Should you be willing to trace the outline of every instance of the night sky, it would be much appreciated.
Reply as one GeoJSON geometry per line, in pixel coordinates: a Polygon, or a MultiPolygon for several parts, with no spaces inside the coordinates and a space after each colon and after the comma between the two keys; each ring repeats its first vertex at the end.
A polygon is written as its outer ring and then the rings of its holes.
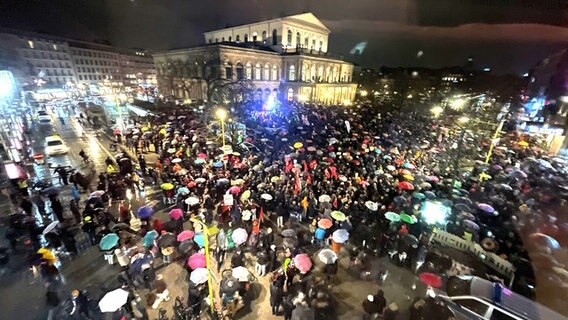
{"type": "Polygon", "coordinates": [[[309,11],[319,17],[331,30],[330,51],[346,55],[347,59],[363,66],[406,66],[439,67],[451,65],[463,65],[469,56],[473,57],[476,67],[489,67],[497,73],[523,73],[540,60],[554,52],[568,47],[568,0],[327,0],[142,0],[0,0],[0,26],[17,28],[88,40],[105,39],[118,46],[161,50],[199,45],[203,42],[202,32],[209,30],[309,11]],[[357,44],[365,41],[367,46],[362,55],[350,55],[349,51],[357,44]]]}

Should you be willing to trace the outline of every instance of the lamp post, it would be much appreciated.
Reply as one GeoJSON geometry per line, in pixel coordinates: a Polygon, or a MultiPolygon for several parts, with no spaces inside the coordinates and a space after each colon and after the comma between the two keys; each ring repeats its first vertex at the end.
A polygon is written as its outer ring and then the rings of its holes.
{"type": "Polygon", "coordinates": [[[222,140],[223,150],[225,153],[225,121],[228,115],[226,110],[224,109],[217,109],[215,113],[216,113],[217,118],[219,119],[221,123],[222,135],[222,140]]]}
{"type": "Polygon", "coordinates": [[[205,223],[193,217],[190,221],[197,224],[201,225],[203,231],[204,237],[204,242],[206,262],[207,274],[208,278],[207,279],[209,299],[209,302],[212,314],[214,314],[214,310],[215,308],[214,303],[213,288],[213,284],[211,272],[212,268],[211,269],[211,264],[209,250],[209,232],[207,227],[205,223]]]}

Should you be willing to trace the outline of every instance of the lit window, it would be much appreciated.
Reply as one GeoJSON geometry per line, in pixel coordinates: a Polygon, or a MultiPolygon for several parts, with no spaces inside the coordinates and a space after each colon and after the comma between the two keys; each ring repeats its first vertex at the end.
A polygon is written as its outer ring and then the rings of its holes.
{"type": "Polygon", "coordinates": [[[289,68],[289,73],[288,80],[291,81],[295,81],[296,74],[295,70],[295,66],[293,65],[292,64],[289,68]]]}
{"type": "Polygon", "coordinates": [[[264,67],[264,79],[265,81],[269,81],[270,79],[270,68],[268,64],[267,63],[264,67]]]}
{"type": "Polygon", "coordinates": [[[247,80],[252,80],[252,67],[250,63],[247,63],[246,65],[245,76],[247,80]]]}
{"type": "Polygon", "coordinates": [[[34,42],[30,40],[28,42],[29,47],[33,49],[34,49],[34,42]]]}
{"type": "Polygon", "coordinates": [[[255,69],[255,80],[260,81],[261,79],[261,68],[260,64],[256,64],[255,69]]]}
{"type": "Polygon", "coordinates": [[[272,69],[272,81],[277,81],[278,79],[278,68],[277,66],[273,66],[272,69]]]}

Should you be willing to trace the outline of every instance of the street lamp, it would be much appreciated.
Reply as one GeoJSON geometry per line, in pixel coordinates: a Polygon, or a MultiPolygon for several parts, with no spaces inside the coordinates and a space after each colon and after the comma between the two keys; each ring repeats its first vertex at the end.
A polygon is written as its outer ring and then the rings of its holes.
{"type": "Polygon", "coordinates": [[[466,102],[466,100],[461,98],[457,98],[450,103],[450,107],[455,110],[460,110],[465,106],[466,102]]]}
{"type": "Polygon", "coordinates": [[[437,106],[433,107],[430,111],[432,112],[435,117],[437,117],[442,113],[444,109],[440,106],[437,106]]]}
{"type": "Polygon", "coordinates": [[[209,302],[212,314],[214,313],[214,305],[213,286],[211,272],[212,269],[211,266],[209,250],[209,231],[205,223],[195,218],[191,218],[190,221],[195,224],[199,224],[202,228],[203,233],[204,237],[204,244],[206,261],[206,265],[208,278],[207,278],[209,298],[209,302]]]}
{"type": "Polygon", "coordinates": [[[225,153],[225,121],[227,118],[228,114],[226,110],[224,109],[217,109],[215,113],[217,117],[220,121],[221,122],[222,134],[222,140],[223,150],[225,153]]]}
{"type": "Polygon", "coordinates": [[[466,116],[461,116],[463,117],[460,117],[457,119],[458,121],[459,122],[463,124],[464,124],[470,121],[470,118],[466,116]]]}

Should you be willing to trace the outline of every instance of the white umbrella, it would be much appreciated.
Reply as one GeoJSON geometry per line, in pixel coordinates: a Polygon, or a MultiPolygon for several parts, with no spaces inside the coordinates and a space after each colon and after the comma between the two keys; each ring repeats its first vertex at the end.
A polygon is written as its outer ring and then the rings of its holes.
{"type": "Polygon", "coordinates": [[[329,195],[323,194],[325,195],[320,195],[318,199],[320,203],[321,202],[323,203],[325,202],[329,202],[331,201],[331,197],[329,195]]]}
{"type": "Polygon", "coordinates": [[[191,205],[195,205],[199,204],[199,199],[195,197],[188,197],[185,201],[186,204],[191,205]]]}
{"type": "Polygon", "coordinates": [[[208,281],[208,270],[205,268],[198,268],[194,270],[193,270],[190,275],[190,281],[194,283],[195,284],[200,284],[204,283],[208,281]]]}
{"type": "Polygon", "coordinates": [[[272,200],[274,198],[269,194],[265,193],[260,196],[260,197],[265,200],[268,201],[272,200]]]}
{"type": "Polygon", "coordinates": [[[365,204],[365,205],[369,210],[373,211],[377,211],[378,209],[378,203],[370,201],[366,201],[365,204]]]}
{"type": "Polygon", "coordinates": [[[99,302],[99,307],[102,312],[114,312],[121,308],[122,306],[126,304],[129,293],[124,290],[120,288],[107,293],[99,302]]]}
{"type": "Polygon", "coordinates": [[[174,158],[171,162],[172,163],[178,163],[182,162],[182,159],[178,158],[174,158]]]}
{"type": "Polygon", "coordinates": [[[240,266],[232,269],[232,276],[237,279],[238,279],[239,282],[245,282],[249,281],[249,277],[250,273],[249,270],[244,267],[240,266]]]}
{"type": "Polygon", "coordinates": [[[44,235],[47,234],[51,232],[57,227],[59,223],[58,221],[55,221],[51,223],[43,230],[42,234],[44,235]]]}
{"type": "Polygon", "coordinates": [[[203,183],[207,180],[206,179],[201,177],[194,180],[198,183],[203,183]]]}
{"type": "Polygon", "coordinates": [[[249,210],[244,210],[242,213],[242,219],[245,221],[250,221],[250,220],[252,217],[252,212],[249,210]]]}
{"type": "Polygon", "coordinates": [[[320,261],[321,261],[325,264],[334,264],[337,259],[337,254],[333,251],[330,249],[323,249],[318,253],[318,257],[320,261]]]}

